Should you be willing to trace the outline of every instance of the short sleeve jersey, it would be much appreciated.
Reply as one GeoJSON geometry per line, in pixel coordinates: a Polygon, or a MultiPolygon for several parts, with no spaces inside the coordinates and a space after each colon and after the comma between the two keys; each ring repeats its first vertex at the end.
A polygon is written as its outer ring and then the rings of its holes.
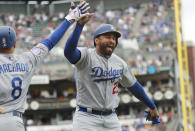
{"type": "Polygon", "coordinates": [[[93,108],[99,110],[108,110],[112,109],[117,108],[119,103],[118,92],[118,86],[119,82],[123,87],[130,87],[136,82],[136,78],[135,77],[130,71],[127,65],[124,60],[123,61],[120,57],[113,53],[109,59],[107,59],[101,56],[97,53],[95,49],[82,47],[84,48],[79,48],[79,49],[81,53],[81,57],[79,61],[75,64],[76,68],[76,75],[77,97],[77,105],[83,107],[89,108],[93,108]]]}
{"type": "Polygon", "coordinates": [[[21,54],[17,55],[13,54],[0,54],[0,107],[4,108],[5,112],[17,111],[24,112],[24,108],[26,100],[27,93],[30,83],[31,80],[37,67],[37,66],[41,61],[48,53],[48,48],[44,45],[40,43],[36,46],[32,48],[29,52],[25,52],[21,54]]]}

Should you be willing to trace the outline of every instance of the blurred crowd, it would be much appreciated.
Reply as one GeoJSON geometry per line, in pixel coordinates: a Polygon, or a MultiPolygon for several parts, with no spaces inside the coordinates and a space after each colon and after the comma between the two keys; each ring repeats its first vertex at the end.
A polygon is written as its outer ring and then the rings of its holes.
{"type": "MultiPolygon", "coordinates": [[[[124,59],[127,63],[132,72],[136,75],[142,75],[159,73],[173,70],[172,65],[173,65],[175,56],[173,51],[175,47],[173,43],[174,31],[174,15],[172,1],[166,0],[156,0],[154,1],[150,1],[137,5],[132,5],[123,10],[105,10],[103,5],[100,1],[100,4],[96,6],[94,18],[85,26],[79,40],[79,46],[93,47],[93,31],[102,23],[108,23],[112,24],[121,32],[122,36],[119,40],[119,45],[118,43],[119,50],[115,52],[124,59]],[[136,50],[125,48],[124,44],[134,44],[127,42],[133,40],[140,47],[136,50]]],[[[12,14],[0,14],[0,25],[7,25],[15,28],[17,36],[17,46],[19,49],[15,51],[18,53],[31,48],[49,36],[64,19],[65,15],[63,12],[57,13],[52,16],[43,11],[43,12],[34,14],[30,16],[23,14],[14,15],[12,14]]],[[[45,74],[50,76],[62,76],[67,74],[68,69],[72,68],[70,64],[65,59],[63,56],[63,46],[52,49],[56,51],[51,52],[49,56],[45,58],[35,74],[36,75],[40,75],[45,74]]],[[[150,127],[152,125],[143,123],[143,113],[135,112],[130,114],[130,118],[139,119],[139,121],[132,124],[123,126],[123,131],[164,131],[168,123],[173,120],[174,114],[176,113],[176,109],[172,108],[166,108],[158,112],[162,115],[160,117],[162,124],[159,126],[150,127]]],[[[28,99],[53,99],[62,100],[68,98],[75,98],[76,94],[76,90],[72,88],[60,89],[62,88],[51,88],[48,90],[44,90],[34,89],[28,93],[28,99]]],[[[166,80],[161,80],[151,81],[147,83],[143,83],[145,90],[154,95],[157,90],[164,93],[168,90],[174,90],[172,81],[166,80]]],[[[44,118],[38,120],[27,122],[27,125],[44,125],[53,124],[51,119],[43,117],[44,118]]],[[[72,118],[72,112],[68,112],[70,117],[65,117],[61,120],[67,120],[72,118]]],[[[64,112],[61,115],[63,116],[64,112]]]]}
{"type": "MultiPolygon", "coordinates": [[[[122,34],[122,38],[120,39],[130,39],[137,38],[137,39],[140,44],[147,43],[154,43],[161,40],[165,40],[170,39],[173,37],[174,25],[172,5],[172,3],[168,1],[162,0],[164,1],[154,1],[134,6],[129,6],[127,9],[123,10],[104,10],[103,5],[100,4],[96,10],[94,19],[85,27],[83,35],[81,37],[81,46],[85,45],[89,46],[93,46],[93,42],[91,39],[93,35],[93,33],[92,33],[96,27],[102,23],[108,23],[113,24],[122,34]]],[[[124,44],[122,43],[118,42],[121,44],[124,44]]]]}
{"type": "MultiPolygon", "coordinates": [[[[161,50],[169,51],[174,47],[170,40],[173,38],[174,26],[174,21],[173,6],[171,1],[162,0],[164,1],[157,0],[159,1],[146,2],[138,5],[130,6],[126,9],[122,10],[105,10],[103,5],[101,2],[96,8],[94,17],[84,28],[79,41],[79,46],[93,47],[93,33],[97,26],[98,26],[102,23],[108,23],[112,24],[122,33],[122,37],[119,39],[119,43],[118,48],[123,47],[124,44],[133,44],[131,43],[125,42],[122,40],[129,40],[136,39],[136,42],[142,51],[153,52],[161,50]],[[141,49],[141,45],[145,45],[145,49],[141,49]]],[[[14,14],[0,14],[0,25],[8,25],[14,27],[16,31],[17,35],[17,45],[20,49],[17,51],[25,50],[29,49],[40,42],[45,38],[47,38],[64,19],[65,15],[63,12],[57,13],[51,16],[44,11],[40,13],[36,13],[31,16],[28,16],[24,14],[12,15],[14,14]]],[[[169,56],[163,57],[164,56],[159,56],[158,60],[148,60],[148,58],[142,57],[143,58],[138,57],[134,59],[130,58],[126,59],[128,64],[133,67],[132,70],[140,70],[140,68],[144,68],[144,70],[140,72],[145,72],[144,67],[150,68],[154,67],[148,67],[152,64],[155,68],[163,65],[163,61],[170,60],[169,56]]],[[[62,46],[55,52],[61,52],[58,56],[54,55],[50,55],[42,62],[46,65],[49,65],[49,62],[53,61],[55,64],[59,56],[63,57],[63,50],[62,46]]],[[[36,74],[47,74],[51,76],[56,75],[62,71],[51,70],[46,66],[37,70],[36,74]]],[[[123,55],[123,51],[121,51],[118,56],[123,55]]],[[[62,62],[61,64],[68,64],[68,62],[62,62]]],[[[64,59],[59,59],[62,61],[64,59]]]]}
{"type": "MultiPolygon", "coordinates": [[[[173,130],[173,128],[174,128],[178,118],[177,113],[177,108],[174,107],[169,104],[165,104],[167,105],[162,108],[163,107],[158,107],[158,108],[160,115],[160,119],[161,123],[157,125],[151,125],[151,123],[145,120],[144,114],[143,109],[144,111],[144,108],[139,110],[133,110],[132,109],[131,114],[125,115],[120,115],[119,113],[119,117],[122,127],[122,131],[160,131],[173,130]]],[[[58,123],[54,118],[56,116],[52,113],[49,114],[49,116],[45,116],[40,118],[35,117],[37,118],[28,119],[26,124],[29,126],[45,125],[60,125],[66,122],[67,125],[71,124],[71,121],[68,120],[74,115],[74,111],[65,111],[57,114],[58,117],[61,116],[60,118],[60,122],[58,119],[58,123]]],[[[120,111],[126,112],[127,108],[125,108],[122,110],[120,111]]]]}
{"type": "Polygon", "coordinates": [[[56,88],[51,87],[51,88],[45,90],[35,89],[34,89],[28,93],[27,97],[32,100],[35,99],[35,100],[38,99],[54,99],[58,100],[71,99],[76,97],[76,90],[73,88],[62,88],[64,89],[60,88],[56,87],[56,88]]]}
{"type": "MultiPolygon", "coordinates": [[[[149,123],[145,122],[145,120],[144,113],[142,112],[137,115],[136,115],[135,119],[136,117],[135,121],[131,122],[133,123],[129,125],[127,124],[122,126],[122,131],[160,131],[173,130],[169,128],[175,123],[173,122],[176,118],[177,120],[177,114],[176,116],[177,111],[176,108],[170,109],[172,108],[165,108],[160,114],[160,120],[162,122],[158,125],[153,125],[152,127],[151,123],[149,123]]],[[[132,116],[131,114],[131,118],[132,120],[132,116]]]]}
{"type": "Polygon", "coordinates": [[[137,52],[132,52],[128,55],[132,57],[128,57],[126,61],[129,66],[130,70],[136,75],[141,75],[152,74],[159,73],[163,71],[170,71],[174,62],[174,53],[170,51],[171,52],[168,52],[164,51],[162,52],[158,51],[160,52],[151,53],[143,54],[145,53],[137,52]],[[173,55],[170,55],[171,54],[173,55]]]}
{"type": "MultiPolygon", "coordinates": [[[[165,40],[173,38],[174,26],[174,16],[172,2],[164,0],[163,1],[157,0],[159,1],[154,1],[140,4],[135,6],[130,6],[124,10],[104,10],[104,6],[100,4],[97,7],[95,11],[95,16],[85,27],[81,37],[79,45],[82,46],[88,46],[93,47],[93,42],[92,38],[94,30],[98,26],[102,23],[109,23],[114,25],[122,34],[122,39],[131,39],[136,37],[139,43],[153,43],[161,40],[165,40]]],[[[43,11],[42,13],[36,13],[32,16],[28,16],[23,14],[16,15],[10,14],[0,14],[0,25],[7,25],[15,27],[17,33],[17,37],[19,42],[18,46],[20,46],[25,49],[38,43],[45,38],[51,33],[52,33],[57,26],[64,20],[65,14],[62,12],[51,16],[43,11]]]]}

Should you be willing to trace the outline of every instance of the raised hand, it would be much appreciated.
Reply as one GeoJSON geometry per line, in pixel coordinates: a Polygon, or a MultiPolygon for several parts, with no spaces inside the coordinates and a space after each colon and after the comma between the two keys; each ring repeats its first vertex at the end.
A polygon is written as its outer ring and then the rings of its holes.
{"type": "Polygon", "coordinates": [[[69,13],[65,18],[68,20],[74,20],[78,21],[79,20],[85,16],[89,15],[88,11],[90,8],[89,3],[88,3],[85,1],[80,1],[79,5],[75,6],[75,5],[72,1],[71,4],[71,8],[69,9],[69,13]]]}
{"type": "Polygon", "coordinates": [[[87,15],[78,20],[78,23],[81,24],[86,24],[89,20],[90,22],[90,20],[94,15],[94,13],[88,13],[87,15]]]}

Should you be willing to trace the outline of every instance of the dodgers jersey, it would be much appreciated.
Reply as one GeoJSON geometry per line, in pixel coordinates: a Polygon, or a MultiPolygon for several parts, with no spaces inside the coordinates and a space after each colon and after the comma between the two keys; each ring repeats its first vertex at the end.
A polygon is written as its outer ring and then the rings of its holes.
{"type": "Polygon", "coordinates": [[[123,87],[130,87],[137,81],[135,77],[129,70],[127,65],[124,60],[123,60],[119,57],[113,53],[109,59],[107,59],[99,55],[96,51],[96,49],[88,48],[82,47],[84,48],[79,48],[79,49],[81,53],[81,57],[80,60],[74,65],[77,67],[76,74],[77,80],[76,78],[77,95],[76,100],[77,98],[77,105],[82,107],[91,108],[99,110],[109,110],[117,108],[119,103],[118,92],[118,86],[119,82],[123,87]]]}
{"type": "Polygon", "coordinates": [[[27,92],[33,75],[37,67],[37,66],[41,61],[48,53],[48,48],[44,45],[40,43],[36,46],[32,48],[29,52],[25,52],[21,54],[17,55],[13,54],[0,54],[0,107],[4,108],[6,112],[10,112],[16,110],[14,111],[24,112],[24,108],[26,101],[27,92]]]}

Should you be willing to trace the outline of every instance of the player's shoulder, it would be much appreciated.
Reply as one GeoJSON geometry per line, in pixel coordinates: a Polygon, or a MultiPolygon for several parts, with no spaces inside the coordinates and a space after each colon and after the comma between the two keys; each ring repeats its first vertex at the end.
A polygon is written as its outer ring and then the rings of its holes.
{"type": "Polygon", "coordinates": [[[21,55],[15,54],[0,54],[1,63],[2,62],[15,61],[19,61],[17,60],[21,57],[18,57],[21,55]]]}
{"type": "Polygon", "coordinates": [[[113,53],[111,58],[113,59],[111,60],[115,60],[118,61],[122,63],[126,63],[121,57],[114,53],[113,53]]]}
{"type": "Polygon", "coordinates": [[[24,56],[27,56],[23,53],[20,54],[16,53],[18,54],[15,53],[13,54],[4,56],[4,61],[10,63],[8,62],[19,63],[27,63],[28,59],[24,56]]]}
{"type": "Polygon", "coordinates": [[[111,59],[112,63],[119,65],[125,69],[126,68],[128,68],[128,66],[125,60],[121,58],[121,57],[114,53],[113,52],[111,59]]]}
{"type": "Polygon", "coordinates": [[[80,53],[84,52],[91,53],[95,51],[95,48],[82,47],[78,47],[78,49],[82,52],[80,53]]]}
{"type": "Polygon", "coordinates": [[[29,52],[30,51],[25,51],[20,54],[14,54],[14,59],[17,61],[23,61],[23,62],[28,60],[29,52]]]}

